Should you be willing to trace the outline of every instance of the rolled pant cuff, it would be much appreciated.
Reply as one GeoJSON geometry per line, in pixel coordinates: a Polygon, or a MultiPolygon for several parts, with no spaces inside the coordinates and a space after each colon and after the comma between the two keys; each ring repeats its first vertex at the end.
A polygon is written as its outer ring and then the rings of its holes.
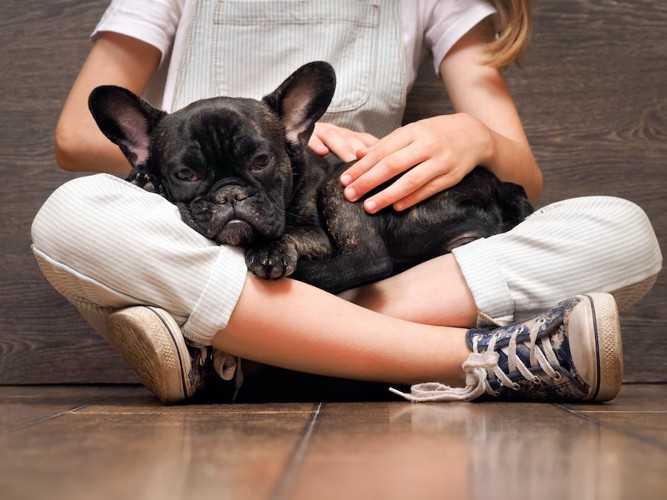
{"type": "Polygon", "coordinates": [[[217,332],[226,327],[243,288],[247,275],[247,268],[245,264],[244,255],[241,249],[232,249],[235,251],[220,252],[209,279],[204,288],[200,297],[188,319],[181,327],[182,334],[190,340],[201,345],[210,345],[217,332]]]}
{"type": "Polygon", "coordinates": [[[466,245],[455,248],[452,252],[458,264],[475,301],[478,313],[477,326],[498,325],[504,325],[510,323],[514,316],[514,302],[505,278],[502,274],[496,260],[490,251],[486,239],[478,239],[466,245]]]}

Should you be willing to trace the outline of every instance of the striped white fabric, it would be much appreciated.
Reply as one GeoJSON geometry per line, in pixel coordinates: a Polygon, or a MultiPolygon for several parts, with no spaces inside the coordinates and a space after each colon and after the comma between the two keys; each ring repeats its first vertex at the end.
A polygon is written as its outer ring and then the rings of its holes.
{"type": "Polygon", "coordinates": [[[295,2],[265,1],[253,2],[234,0],[219,2],[201,0],[196,3],[185,52],[179,68],[172,109],[179,109],[204,96],[238,96],[260,98],[274,90],[293,71],[310,61],[321,60],[331,63],[338,76],[337,88],[331,105],[322,120],[352,129],[369,132],[377,136],[385,136],[400,125],[406,100],[407,82],[401,20],[401,4],[399,0],[361,1],[317,1],[295,2]]]}
{"type": "MultiPolygon", "coordinates": [[[[322,58],[327,54],[343,65],[334,64],[337,69],[353,69],[349,77],[365,79],[368,74],[375,84],[394,74],[389,71],[375,73],[371,67],[353,64],[362,62],[353,48],[368,48],[370,40],[364,35],[364,44],[356,40],[358,26],[374,25],[394,8],[391,4],[397,1],[400,6],[401,27],[390,26],[392,30],[401,29],[407,88],[414,84],[422,58],[431,56],[434,69],[438,73],[441,61],[460,38],[483,19],[496,12],[490,0],[197,0],[154,0],[149,2],[133,0],[112,0],[92,34],[93,41],[103,32],[115,32],[141,40],[157,48],[162,56],[161,66],[144,94],[156,106],[171,112],[175,94],[186,75],[203,82],[203,75],[212,74],[211,68],[220,67],[218,56],[234,59],[237,63],[232,69],[232,77],[244,85],[235,89],[232,95],[245,95],[245,83],[264,78],[264,73],[283,66],[282,79],[294,70],[292,56],[303,51],[310,51],[312,57],[322,58]],[[210,36],[204,40],[212,45],[229,37],[215,27],[202,25],[193,32],[191,25],[192,19],[202,14],[215,15],[207,21],[223,26],[228,12],[246,8],[246,15],[239,18],[249,24],[242,29],[252,29],[259,36],[248,41],[258,50],[251,53],[245,44],[240,44],[240,54],[250,57],[236,59],[233,54],[223,54],[219,49],[204,47],[211,59],[203,60],[204,66],[196,68],[193,75],[179,74],[185,52],[203,49],[193,44],[194,37],[200,34],[210,36]],[[331,41],[324,36],[331,33],[328,25],[347,26],[346,40],[331,41]],[[303,37],[303,24],[308,19],[318,22],[316,34],[303,37]],[[298,39],[304,41],[296,50],[284,49],[284,40],[291,44],[298,39]],[[268,26],[289,29],[277,36],[266,33],[268,26]],[[369,15],[364,19],[342,17],[354,12],[369,15]],[[237,72],[255,71],[251,78],[237,78],[237,72]],[[258,55],[264,57],[264,65],[254,64],[258,55]],[[254,13],[261,22],[257,27],[252,27],[254,13]],[[272,25],[263,23],[268,18],[269,22],[280,21],[272,25]],[[343,52],[350,56],[341,61],[343,52]],[[254,5],[242,7],[241,2],[254,5]]],[[[378,58],[377,70],[390,70],[392,58],[378,58]]],[[[215,86],[206,84],[201,87],[212,93],[215,86]]],[[[198,97],[211,97],[215,94],[206,92],[198,97]]],[[[372,41],[373,49],[378,47],[377,41],[372,41]]],[[[273,90],[268,87],[263,92],[273,90]]]]}
{"type": "Polygon", "coordinates": [[[92,324],[99,329],[100,317],[111,309],[140,304],[156,305],[169,311],[181,325],[185,336],[206,346],[218,330],[226,325],[243,286],[247,272],[243,254],[238,248],[219,246],[197,233],[182,222],[177,208],[166,200],[110,175],[100,174],[70,181],[54,192],[36,216],[32,226],[33,250],[45,275],[52,285],[77,306],[92,324]]]}
{"type": "MultiPolygon", "coordinates": [[[[175,206],[165,200],[109,175],[101,174],[71,181],[54,192],[37,215],[32,228],[33,250],[47,279],[104,335],[103,318],[112,309],[139,304],[156,305],[169,311],[177,320],[187,338],[203,345],[209,344],[216,332],[225,327],[242,289],[246,274],[244,258],[238,249],[216,245],[183,224],[175,206]]],[[[480,310],[480,317],[500,323],[527,318],[552,306],[563,298],[586,292],[624,292],[624,305],[628,305],[646,293],[663,264],[656,236],[646,215],[637,205],[625,200],[609,197],[583,197],[555,203],[539,210],[510,232],[476,241],[453,251],[480,310]]]]}
{"type": "Polygon", "coordinates": [[[537,211],[512,231],[476,241],[454,250],[454,255],[472,292],[482,317],[492,318],[496,323],[526,319],[547,309],[562,300],[581,293],[604,292],[616,293],[620,307],[630,306],[649,290],[662,265],[661,251],[648,217],[638,205],[619,198],[599,196],[570,199],[549,205],[537,211]]]}

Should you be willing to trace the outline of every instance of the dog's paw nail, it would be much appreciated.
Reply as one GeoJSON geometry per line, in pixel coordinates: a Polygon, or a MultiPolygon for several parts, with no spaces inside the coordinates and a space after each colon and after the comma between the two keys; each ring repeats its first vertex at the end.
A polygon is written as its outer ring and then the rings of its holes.
{"type": "Polygon", "coordinates": [[[283,277],[283,273],[281,269],[275,268],[274,268],[270,270],[269,279],[275,280],[280,278],[283,277]]]}
{"type": "Polygon", "coordinates": [[[268,279],[264,269],[260,267],[258,267],[253,269],[252,270],[253,274],[254,274],[260,278],[264,279],[268,279]]]}

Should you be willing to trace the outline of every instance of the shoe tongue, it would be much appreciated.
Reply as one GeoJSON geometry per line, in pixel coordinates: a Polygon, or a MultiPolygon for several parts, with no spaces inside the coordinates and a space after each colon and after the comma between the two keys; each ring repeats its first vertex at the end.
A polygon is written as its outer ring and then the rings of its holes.
{"type": "Polygon", "coordinates": [[[561,314],[548,321],[533,320],[492,329],[472,329],[467,332],[466,337],[466,342],[470,350],[473,351],[474,340],[477,339],[478,352],[485,352],[494,335],[499,335],[495,343],[496,349],[506,347],[510,342],[512,336],[518,331],[516,339],[517,345],[530,340],[531,329],[539,329],[536,339],[538,340],[545,336],[551,335],[555,331],[563,324],[563,319],[561,314]]]}
{"type": "MultiPolygon", "coordinates": [[[[494,350],[499,354],[498,367],[509,376],[509,365],[508,356],[505,352],[511,340],[512,335],[516,334],[516,355],[529,370],[541,371],[538,365],[531,366],[530,329],[526,323],[520,323],[492,330],[470,330],[465,338],[469,347],[472,351],[476,339],[478,352],[486,352],[495,334],[500,335],[496,340],[494,350]]],[[[540,328],[535,343],[535,349],[543,349],[541,338],[548,337],[546,341],[550,343],[559,364],[562,369],[569,371],[573,368],[569,342],[567,336],[562,333],[561,328],[563,322],[562,318],[556,318],[546,325],[531,324],[531,328],[540,328]]]]}
{"type": "Polygon", "coordinates": [[[517,345],[530,339],[530,330],[526,324],[522,323],[518,323],[509,326],[492,329],[476,329],[467,331],[466,342],[472,352],[475,340],[477,340],[477,350],[480,352],[486,352],[494,336],[497,336],[495,343],[495,350],[505,347],[510,343],[511,338],[518,329],[517,338],[517,345]]]}

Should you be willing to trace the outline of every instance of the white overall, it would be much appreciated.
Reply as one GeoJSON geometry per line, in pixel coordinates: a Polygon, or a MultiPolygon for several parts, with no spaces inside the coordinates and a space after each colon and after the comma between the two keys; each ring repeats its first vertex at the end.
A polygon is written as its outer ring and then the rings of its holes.
{"type": "Polygon", "coordinates": [[[179,109],[193,101],[204,97],[221,95],[260,98],[274,90],[292,71],[311,61],[324,60],[333,65],[337,75],[336,93],[323,121],[383,137],[400,125],[406,98],[406,83],[399,0],[303,1],[214,1],[200,0],[196,5],[185,55],[178,72],[176,88],[171,109],[179,109]]]}
{"type": "MultiPolygon", "coordinates": [[[[70,181],[54,192],[38,213],[32,227],[33,251],[48,281],[76,307],[103,336],[105,316],[114,309],[139,304],[157,305],[174,315],[187,339],[208,346],[215,334],[226,326],[243,286],[247,273],[241,249],[217,246],[182,223],[177,208],[158,195],[150,194],[111,175],[99,174],[70,181]]],[[[220,94],[259,97],[270,92],[300,64],[316,59],[331,61],[338,73],[338,90],[325,120],[381,136],[400,125],[406,92],[398,1],[330,1],[254,2],[200,0],[189,34],[189,47],[178,74],[178,87],[171,108],[176,109],[196,99],[220,94]]],[[[651,224],[640,207],[619,198],[597,197],[563,201],[541,209],[510,232],[471,243],[453,252],[478,305],[481,321],[501,323],[527,317],[548,308],[563,298],[586,292],[616,292],[623,307],[635,301],[648,291],[661,267],[661,254],[651,224]]]]}

